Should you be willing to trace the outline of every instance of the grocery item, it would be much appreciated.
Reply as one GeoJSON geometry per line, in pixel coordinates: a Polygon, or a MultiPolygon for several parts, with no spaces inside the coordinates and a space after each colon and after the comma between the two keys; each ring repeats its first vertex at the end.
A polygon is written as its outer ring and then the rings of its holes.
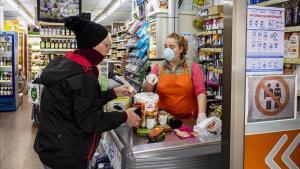
{"type": "Polygon", "coordinates": [[[145,128],[138,128],[137,131],[137,136],[144,137],[148,136],[148,135],[151,130],[149,130],[145,128]]]}
{"type": "Polygon", "coordinates": [[[156,128],[152,129],[149,133],[149,137],[148,135],[149,141],[149,142],[153,143],[156,142],[160,142],[165,140],[166,134],[164,133],[162,128],[156,128]]]}
{"type": "Polygon", "coordinates": [[[296,33],[293,33],[288,43],[288,56],[286,57],[291,58],[296,58],[300,57],[300,35],[296,33]]]}
{"type": "Polygon", "coordinates": [[[171,132],[172,130],[172,128],[167,124],[163,125],[159,125],[155,127],[157,128],[159,128],[163,129],[163,132],[171,132]]]}
{"type": "Polygon", "coordinates": [[[145,92],[143,93],[139,93],[134,96],[134,103],[136,104],[140,104],[142,112],[141,123],[141,127],[146,127],[146,121],[147,117],[151,117],[149,118],[156,116],[157,118],[158,110],[158,105],[159,97],[157,94],[150,92],[145,92]]]}
{"type": "Polygon", "coordinates": [[[147,116],[146,122],[147,128],[148,129],[153,129],[157,124],[157,120],[156,116],[147,116]]]}
{"type": "Polygon", "coordinates": [[[166,125],[167,123],[167,121],[168,117],[166,112],[164,111],[160,111],[159,114],[158,120],[160,125],[166,125]]]}
{"type": "Polygon", "coordinates": [[[175,129],[174,131],[176,135],[177,136],[181,139],[195,138],[193,137],[195,137],[193,133],[193,130],[189,127],[184,125],[178,129],[175,129]]]}

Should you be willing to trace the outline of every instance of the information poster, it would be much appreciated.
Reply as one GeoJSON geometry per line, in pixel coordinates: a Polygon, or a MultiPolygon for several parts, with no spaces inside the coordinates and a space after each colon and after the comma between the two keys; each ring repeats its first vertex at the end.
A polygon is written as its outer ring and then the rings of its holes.
{"type": "Polygon", "coordinates": [[[246,111],[247,123],[261,122],[266,121],[278,120],[289,119],[296,119],[296,102],[297,102],[295,94],[296,86],[296,77],[291,75],[287,75],[283,76],[247,76],[246,101],[247,105],[246,106],[246,111]]]}
{"type": "Polygon", "coordinates": [[[247,26],[247,56],[246,71],[247,75],[262,75],[283,74],[284,54],[284,29],[285,25],[284,23],[285,17],[284,13],[284,8],[263,7],[251,6],[248,7],[247,26]]]}

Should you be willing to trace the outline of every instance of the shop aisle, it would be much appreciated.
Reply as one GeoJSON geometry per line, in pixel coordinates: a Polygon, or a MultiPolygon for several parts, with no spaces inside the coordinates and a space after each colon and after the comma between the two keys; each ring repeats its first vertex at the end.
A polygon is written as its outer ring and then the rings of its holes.
{"type": "Polygon", "coordinates": [[[37,130],[38,129],[32,126],[31,117],[31,103],[29,103],[24,99],[23,103],[16,112],[0,112],[0,169],[41,169],[42,167],[41,163],[37,155],[33,149],[33,145],[35,137],[37,130]]]}

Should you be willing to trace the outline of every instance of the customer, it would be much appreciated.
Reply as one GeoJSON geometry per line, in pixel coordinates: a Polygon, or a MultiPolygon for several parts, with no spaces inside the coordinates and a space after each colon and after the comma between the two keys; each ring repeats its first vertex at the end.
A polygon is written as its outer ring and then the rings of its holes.
{"type": "Polygon", "coordinates": [[[160,109],[164,110],[173,115],[180,118],[184,118],[189,117],[192,115],[198,116],[197,123],[199,123],[205,119],[206,119],[206,91],[204,83],[204,75],[198,64],[195,63],[187,59],[185,55],[187,54],[188,47],[188,43],[186,39],[182,36],[178,34],[174,33],[169,35],[165,41],[165,47],[164,54],[165,60],[160,64],[156,64],[153,68],[151,72],[146,78],[143,88],[144,91],[153,91],[154,87],[156,86],[159,97],[159,101],[158,105],[160,109]]]}
{"type": "Polygon", "coordinates": [[[92,157],[100,140],[101,133],[116,128],[125,122],[130,126],[138,126],[140,119],[134,112],[134,109],[129,109],[125,112],[103,112],[103,105],[119,96],[132,96],[133,94],[128,86],[122,86],[106,91],[102,91],[98,81],[98,71],[96,67],[102,60],[109,50],[112,42],[111,38],[107,30],[102,26],[93,22],[76,17],[70,17],[65,19],[65,26],[69,29],[75,32],[78,45],[78,49],[73,52],[67,53],[64,58],[59,58],[55,59],[45,68],[37,82],[44,85],[40,106],[41,106],[39,118],[40,123],[34,146],[35,151],[38,153],[40,159],[46,168],[59,169],[86,169],[89,161],[92,157]]]}

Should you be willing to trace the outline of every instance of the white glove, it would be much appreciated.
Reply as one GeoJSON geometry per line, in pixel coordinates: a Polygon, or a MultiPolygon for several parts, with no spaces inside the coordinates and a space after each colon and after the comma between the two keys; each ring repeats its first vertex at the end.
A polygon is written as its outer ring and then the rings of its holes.
{"type": "Polygon", "coordinates": [[[206,113],[199,113],[198,116],[197,120],[197,124],[201,123],[203,120],[207,119],[206,113]]]}
{"type": "Polygon", "coordinates": [[[150,74],[146,76],[146,81],[152,85],[154,85],[158,83],[158,77],[154,74],[150,74]]]}

